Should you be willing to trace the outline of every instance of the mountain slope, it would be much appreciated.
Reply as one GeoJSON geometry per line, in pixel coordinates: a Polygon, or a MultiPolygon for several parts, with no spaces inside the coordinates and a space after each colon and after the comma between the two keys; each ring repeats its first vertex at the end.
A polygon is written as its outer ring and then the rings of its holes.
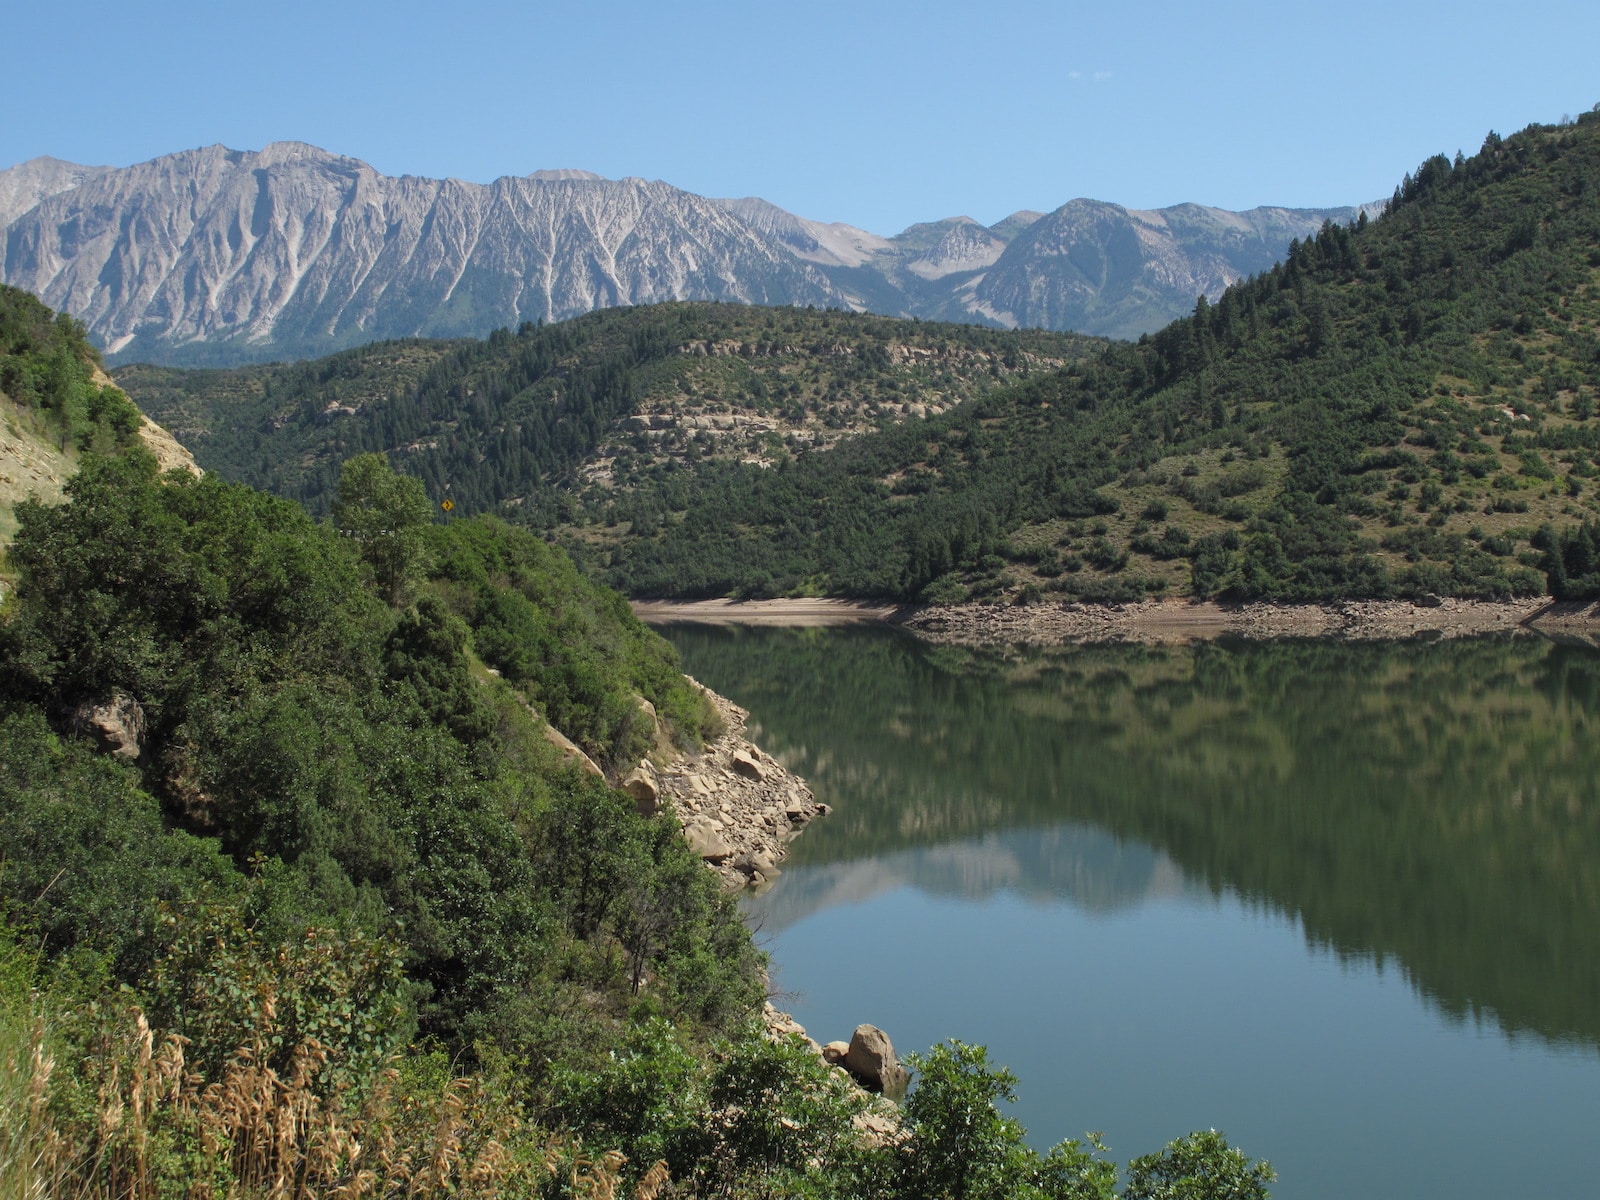
{"type": "Polygon", "coordinates": [[[6,229],[0,264],[5,279],[80,317],[109,351],[126,359],[293,355],[396,336],[453,336],[526,321],[553,320],[598,308],[695,296],[748,303],[839,304],[843,299],[819,271],[711,202],[661,183],[570,178],[503,178],[490,185],[381,175],[365,164],[296,143],[275,143],[256,153],[211,146],[109,173],[46,199],[6,229]]]}
{"type": "Polygon", "coordinates": [[[772,471],[709,463],[676,496],[672,522],[619,533],[608,553],[612,582],[636,595],[820,592],[949,600],[975,596],[1129,598],[1155,591],[1299,600],[1398,595],[1582,594],[1561,580],[1593,575],[1600,525],[1566,535],[1599,512],[1591,481],[1600,471],[1600,113],[1569,126],[1533,127],[1507,140],[1492,135],[1472,160],[1431,159],[1400,187],[1382,219],[1327,228],[1293,247],[1287,260],[1149,338],[961,406],[928,422],[903,424],[772,471]]]}
{"type": "Polygon", "coordinates": [[[798,217],[759,199],[709,200],[661,183],[558,169],[481,184],[381,175],[365,163],[292,141],[245,153],[211,145],[120,169],[84,168],[41,158],[0,173],[0,278],[78,316],[113,360],[215,365],[322,354],[366,342],[400,337],[480,335],[527,321],[555,320],[600,308],[684,299],[827,307],[989,324],[1127,334],[1156,328],[1188,308],[1200,289],[1210,293],[1281,256],[1290,238],[1308,236],[1327,218],[1347,220],[1355,210],[1271,210],[1274,220],[1189,206],[1143,214],[1078,200],[1049,216],[1020,211],[987,229],[967,216],[918,224],[891,238],[798,217]],[[1128,238],[1149,243],[1118,271],[1096,273],[1081,266],[1128,238]],[[1075,217],[1084,204],[1100,212],[1103,228],[1075,217]]]}
{"type": "Polygon", "coordinates": [[[151,452],[162,470],[177,467],[199,474],[191,456],[169,433],[139,412],[100,368],[98,355],[86,340],[82,327],[69,317],[56,314],[28,293],[0,285],[0,549],[10,542],[16,528],[15,505],[31,497],[49,503],[57,501],[85,451],[113,453],[137,444],[151,452]]]}
{"type": "Polygon", "coordinates": [[[84,166],[45,156],[41,156],[0,172],[0,228],[5,226],[49,197],[68,191],[89,180],[100,177],[113,169],[109,167],[84,166]]]}
{"type": "Polygon", "coordinates": [[[1281,260],[1290,241],[1313,235],[1325,221],[1348,223],[1362,211],[1374,216],[1381,206],[1319,210],[1259,208],[1241,214],[1190,204],[1154,211],[1127,210],[1117,205],[1079,199],[1028,225],[996,258],[981,277],[971,280],[957,294],[963,308],[1010,326],[1024,323],[1129,338],[1152,332],[1191,310],[1196,296],[1216,297],[1228,286],[1281,260]]]}
{"type": "Polygon", "coordinates": [[[325,512],[340,461],[359,451],[380,451],[427,482],[436,502],[450,498],[458,515],[508,506],[506,514],[548,523],[579,507],[603,508],[639,491],[653,492],[703,462],[736,461],[772,466],[903,419],[937,414],[1018,378],[1098,353],[1104,343],[1078,335],[925,323],[849,313],[682,303],[598,312],[557,325],[499,332],[482,341],[402,341],[373,344],[316,361],[221,370],[192,370],[135,365],[116,370],[118,383],[195,447],[207,469],[299,499],[325,512]]]}

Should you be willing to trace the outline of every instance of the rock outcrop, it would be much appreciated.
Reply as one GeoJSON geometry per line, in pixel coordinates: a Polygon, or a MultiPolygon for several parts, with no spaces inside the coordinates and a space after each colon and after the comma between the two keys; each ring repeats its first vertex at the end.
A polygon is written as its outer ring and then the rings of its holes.
{"type": "Polygon", "coordinates": [[[577,765],[590,774],[603,777],[605,772],[584,750],[564,734],[535,713],[535,717],[543,723],[543,737],[561,752],[564,762],[577,765]]]}
{"type": "MultiPolygon", "coordinates": [[[[81,319],[104,349],[150,361],[196,360],[224,342],[237,359],[313,354],[389,337],[480,335],[525,321],[551,321],[605,307],[694,298],[765,304],[844,305],[845,297],[821,269],[712,201],[658,181],[605,179],[572,173],[502,178],[489,184],[383,175],[364,162],[294,142],[278,142],[253,152],[212,145],[101,173],[43,197],[11,220],[0,237],[0,278],[81,319]]],[[[61,181],[17,180],[0,171],[0,193],[48,191],[61,181]]]]}
{"type": "Polygon", "coordinates": [[[787,843],[810,821],[829,810],[817,801],[807,785],[745,737],[747,711],[705,688],[724,723],[724,733],[698,754],[681,756],[655,771],[660,805],[669,806],[683,824],[690,846],[721,874],[730,887],[761,886],[775,879],[788,852],[787,843]]]}
{"type": "Polygon", "coordinates": [[[883,1089],[868,1088],[847,1069],[843,1060],[850,1043],[833,1042],[821,1047],[791,1015],[778,1009],[769,1002],[765,1005],[764,1024],[767,1037],[773,1040],[796,1038],[830,1065],[837,1068],[841,1080],[857,1090],[866,1100],[866,1109],[855,1118],[855,1125],[868,1143],[880,1146],[891,1145],[903,1140],[907,1133],[897,1105],[889,1096],[899,1096],[905,1085],[904,1081],[886,1094],[883,1089]]]}
{"type": "Polygon", "coordinates": [[[138,701],[120,691],[103,701],[85,701],[73,711],[69,724],[73,731],[92,737],[101,748],[120,758],[131,761],[139,758],[146,726],[145,715],[138,701]]]}

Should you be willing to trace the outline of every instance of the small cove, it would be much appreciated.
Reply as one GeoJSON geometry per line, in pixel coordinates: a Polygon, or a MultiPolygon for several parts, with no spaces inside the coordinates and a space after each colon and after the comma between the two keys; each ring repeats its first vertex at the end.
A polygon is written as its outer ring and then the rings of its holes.
{"type": "Polygon", "coordinates": [[[951,1036],[983,1043],[1021,1078],[1016,1113],[1039,1145],[1099,1128],[1122,1160],[1194,1128],[1215,1126],[1281,1171],[1275,1197],[1584,1195],[1600,1172],[1600,767],[1600,653],[1527,636],[1423,643],[1241,642],[975,651],[927,645],[885,628],[758,629],[667,627],[690,673],[751,711],[751,734],[836,809],[801,836],[777,886],[748,905],[771,950],[785,1005],[821,1040],[846,1036],[859,1020],[883,1025],[905,1051],[951,1036]]]}

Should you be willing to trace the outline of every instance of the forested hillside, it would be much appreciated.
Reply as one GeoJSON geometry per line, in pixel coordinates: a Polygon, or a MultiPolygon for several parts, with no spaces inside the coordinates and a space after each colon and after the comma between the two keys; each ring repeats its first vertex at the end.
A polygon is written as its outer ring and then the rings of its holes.
{"type": "Polygon", "coordinates": [[[1596,454],[1600,452],[1600,112],[1569,125],[1532,127],[1505,140],[1492,134],[1472,159],[1433,157],[1401,185],[1382,219],[1334,227],[1292,247],[1287,260],[1147,339],[970,402],[926,422],[910,422],[768,471],[726,462],[701,467],[689,487],[639,494],[629,503],[650,515],[596,557],[614,584],[635,595],[780,594],[797,591],[942,600],[1043,595],[1119,600],[1159,592],[1301,600],[1398,595],[1582,594],[1596,563],[1596,454]],[[652,500],[670,515],[654,521],[652,500]]]}
{"type": "Polygon", "coordinates": [[[934,415],[1009,381],[1052,369],[1098,351],[1104,342],[1069,334],[1002,331],[824,311],[683,303],[598,312],[554,326],[528,325],[478,341],[384,342],[312,362],[206,371],[139,366],[119,369],[117,378],[153,416],[179,433],[209,470],[301,500],[315,512],[326,512],[340,461],[357,452],[387,452],[399,470],[422,478],[436,502],[450,497],[459,515],[515,505],[521,519],[547,525],[638,490],[672,489],[700,461],[738,460],[768,466],[912,416],[934,415]]]}
{"type": "Polygon", "coordinates": [[[132,444],[143,421],[138,409],[117,389],[94,379],[100,356],[88,342],[82,325],[66,314],[56,314],[31,294],[0,284],[0,545],[14,533],[13,505],[32,494],[57,497],[82,451],[110,452],[132,444]]]}

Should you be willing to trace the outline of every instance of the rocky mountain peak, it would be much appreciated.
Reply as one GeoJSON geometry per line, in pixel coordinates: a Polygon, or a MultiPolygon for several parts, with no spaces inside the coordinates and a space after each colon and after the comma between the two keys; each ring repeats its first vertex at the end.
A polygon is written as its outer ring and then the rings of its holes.
{"type": "Polygon", "coordinates": [[[40,156],[0,171],[0,228],[35,207],[43,200],[74,188],[113,169],[109,167],[85,166],[46,156],[40,156]]]}
{"type": "Polygon", "coordinates": [[[559,169],[543,169],[534,171],[526,175],[526,179],[541,182],[570,181],[599,182],[605,181],[605,177],[594,172],[578,169],[563,168],[559,169]]]}
{"type": "Polygon", "coordinates": [[[604,307],[686,299],[827,307],[1130,336],[1158,327],[1233,280],[1265,267],[1327,219],[1350,220],[1357,210],[1256,209],[1239,214],[1192,204],[1145,212],[1080,198],[1046,215],[1022,209],[987,229],[968,215],[915,224],[889,239],[846,224],[811,221],[758,198],[710,200],[657,180],[605,178],[576,168],[546,169],[489,183],[384,175],[364,162],[287,139],[250,152],[213,144],[113,170],[38,158],[0,173],[0,278],[84,319],[93,339],[118,361],[146,360],[200,364],[316,354],[391,337],[480,335],[525,321],[560,319],[604,307]]]}

